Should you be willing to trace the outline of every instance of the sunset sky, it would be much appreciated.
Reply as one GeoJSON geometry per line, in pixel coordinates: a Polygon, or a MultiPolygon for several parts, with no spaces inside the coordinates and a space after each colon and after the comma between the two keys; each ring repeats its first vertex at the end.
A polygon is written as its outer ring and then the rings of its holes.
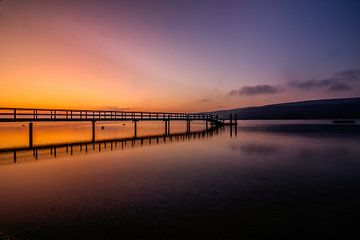
{"type": "Polygon", "coordinates": [[[145,0],[141,1],[79,0],[0,0],[0,107],[34,107],[145,110],[150,111],[201,111],[302,100],[326,98],[360,97],[360,0],[354,0],[277,0],[197,1],[145,0]]]}

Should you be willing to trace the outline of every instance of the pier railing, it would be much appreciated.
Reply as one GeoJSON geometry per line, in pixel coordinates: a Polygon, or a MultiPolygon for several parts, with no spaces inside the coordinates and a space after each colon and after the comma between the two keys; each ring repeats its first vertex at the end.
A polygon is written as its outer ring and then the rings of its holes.
{"type": "Polygon", "coordinates": [[[225,120],[216,115],[197,113],[183,113],[161,112],[133,112],[123,111],[101,110],[77,110],[61,109],[19,108],[0,108],[0,122],[8,122],[27,121],[31,122],[40,121],[145,121],[168,120],[204,120],[219,123],[223,122],[225,120]]]}

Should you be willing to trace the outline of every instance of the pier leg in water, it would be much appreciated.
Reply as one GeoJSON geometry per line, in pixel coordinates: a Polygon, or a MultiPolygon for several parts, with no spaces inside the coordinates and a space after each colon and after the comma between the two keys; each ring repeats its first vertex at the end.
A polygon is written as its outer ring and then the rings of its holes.
{"type": "Polygon", "coordinates": [[[236,127],[237,125],[237,114],[235,112],[234,117],[234,123],[236,127]]]}
{"type": "Polygon", "coordinates": [[[138,137],[137,136],[137,120],[134,120],[134,138],[138,137]]]}
{"type": "Polygon", "coordinates": [[[92,142],[95,142],[95,122],[97,122],[93,120],[92,123],[92,142]]]}
{"type": "Polygon", "coordinates": [[[165,134],[166,136],[168,134],[167,130],[168,132],[168,124],[167,120],[163,121],[165,122],[165,134]]]}
{"type": "Polygon", "coordinates": [[[31,121],[29,124],[29,147],[32,148],[33,146],[33,124],[31,121]]]}
{"type": "Polygon", "coordinates": [[[208,120],[206,120],[206,132],[208,129],[208,120]]]}
{"type": "Polygon", "coordinates": [[[230,126],[232,126],[232,114],[230,112],[230,126]]]}
{"type": "Polygon", "coordinates": [[[167,126],[167,134],[170,135],[170,121],[169,119],[167,126]]]}

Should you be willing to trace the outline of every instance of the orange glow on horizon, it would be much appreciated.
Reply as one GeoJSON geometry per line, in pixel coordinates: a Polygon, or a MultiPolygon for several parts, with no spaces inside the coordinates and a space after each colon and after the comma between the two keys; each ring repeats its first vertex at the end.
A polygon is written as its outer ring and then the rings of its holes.
{"type": "MultiPolygon", "coordinates": [[[[45,1],[19,0],[17,1],[0,1],[0,107],[58,108],[85,109],[122,109],[143,111],[197,112],[312,99],[356,96],[357,91],[327,91],[319,88],[312,91],[305,91],[291,88],[273,93],[247,94],[239,96],[229,96],[229,92],[238,90],[245,86],[255,86],[263,84],[274,86],[280,85],[287,87],[288,80],[283,68],[285,59],[285,67],[291,58],[278,50],[269,49],[269,54],[260,50],[264,44],[253,46],[251,41],[235,37],[233,29],[226,25],[219,27],[215,33],[211,28],[198,32],[194,31],[192,22],[187,22],[179,12],[179,19],[171,17],[172,9],[159,8],[159,15],[131,4],[110,2],[107,4],[97,1],[82,3],[75,1],[45,1]],[[170,23],[164,22],[162,18],[169,19],[170,23]]],[[[207,26],[207,22],[199,21],[199,26],[207,26]]],[[[298,75],[306,80],[308,76],[304,73],[298,75]]],[[[195,22],[199,20],[197,16],[192,16],[195,22]]],[[[325,78],[328,70],[324,66],[325,78]]],[[[332,71],[337,72],[335,68],[331,67],[332,71]]]]}

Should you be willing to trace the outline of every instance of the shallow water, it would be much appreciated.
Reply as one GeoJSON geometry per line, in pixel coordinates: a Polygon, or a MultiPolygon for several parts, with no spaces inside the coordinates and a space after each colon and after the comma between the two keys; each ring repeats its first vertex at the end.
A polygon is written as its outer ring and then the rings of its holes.
{"type": "MultiPolygon", "coordinates": [[[[53,148],[40,149],[36,159],[32,151],[19,152],[15,162],[11,152],[0,153],[0,237],[23,239],[111,238],[164,239],[184,239],[188,238],[207,239],[260,239],[273,237],[291,239],[309,238],[326,239],[340,236],[344,237],[357,234],[360,193],[360,126],[340,126],[321,124],[247,124],[239,125],[237,129],[222,128],[203,133],[204,125],[193,126],[194,134],[179,134],[162,138],[162,125],[142,126],[142,140],[126,140],[127,147],[123,147],[123,138],[131,137],[131,126],[105,125],[104,130],[97,129],[99,139],[108,139],[85,152],[85,145],[62,146],[58,148],[58,155],[54,156],[53,148]],[[159,136],[154,138],[144,137],[150,135],[159,136]]],[[[60,143],[85,142],[91,138],[91,127],[73,126],[62,127],[39,126],[37,138],[35,129],[35,146],[60,143]]],[[[26,145],[26,131],[17,125],[17,130],[1,132],[0,145],[2,149],[26,145]]],[[[184,125],[173,126],[173,133],[183,132],[184,125]]]]}

